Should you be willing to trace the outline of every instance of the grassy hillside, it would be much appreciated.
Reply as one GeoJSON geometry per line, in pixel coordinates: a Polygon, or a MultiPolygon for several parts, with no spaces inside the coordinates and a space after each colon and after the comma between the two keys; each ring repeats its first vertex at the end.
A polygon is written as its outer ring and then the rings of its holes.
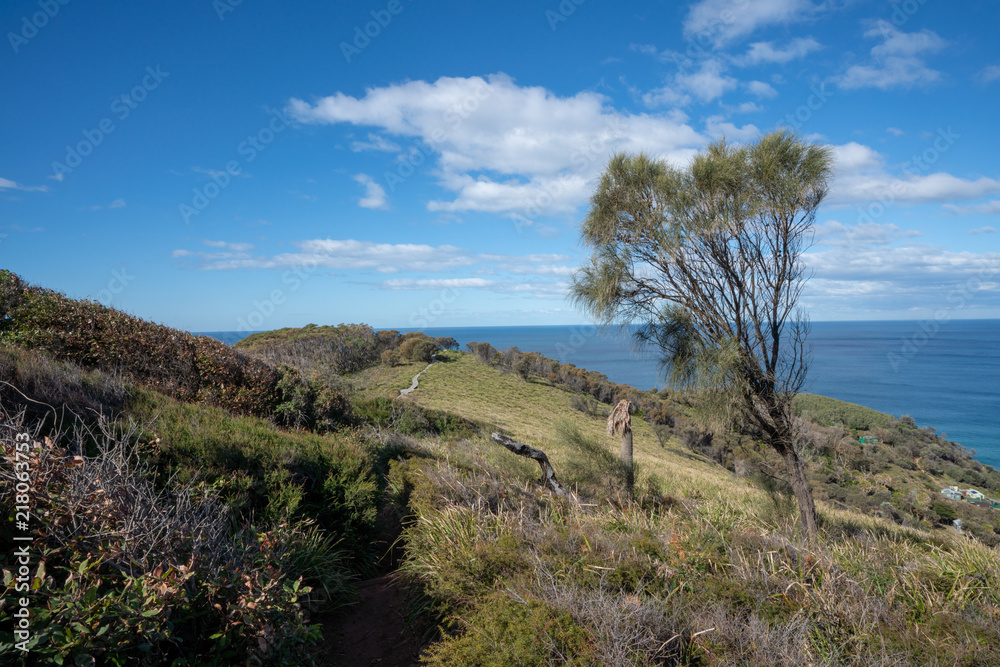
{"type": "MultiPolygon", "coordinates": [[[[798,513],[768,449],[743,434],[705,432],[693,416],[694,396],[669,392],[640,392],[593,373],[535,355],[478,344],[468,353],[454,352],[454,341],[348,325],[283,330],[250,339],[239,351],[24,284],[4,273],[0,283],[0,431],[5,457],[0,472],[0,500],[15,506],[14,434],[33,432],[30,504],[47,523],[38,536],[33,650],[38,660],[82,664],[322,664],[351,650],[319,632],[358,595],[352,583],[395,567],[411,593],[411,619],[424,629],[424,664],[973,665],[1000,664],[1000,514],[940,497],[940,486],[962,483],[1000,496],[1000,475],[930,430],[864,408],[818,396],[798,397],[809,473],[820,513],[821,536],[808,543],[797,530],[798,513]],[[606,411],[619,397],[633,400],[637,482],[634,494],[624,493],[618,438],[605,434],[606,411]],[[547,451],[572,498],[555,497],[538,484],[539,467],[490,441],[494,429],[547,451]],[[159,364],[155,360],[175,347],[197,350],[188,363],[159,364]],[[442,347],[414,393],[399,397],[434,349],[442,347]],[[225,393],[205,391],[215,377],[229,384],[225,393]],[[949,526],[955,516],[967,521],[964,536],[949,526]],[[82,333],[72,328],[80,317],[93,319],[82,333]]],[[[8,541],[15,531],[11,510],[0,532],[8,541]]],[[[4,574],[4,597],[12,600],[15,580],[4,574]]],[[[0,643],[2,660],[12,659],[13,645],[0,643]]],[[[375,616],[364,623],[387,624],[388,610],[375,616]]]]}

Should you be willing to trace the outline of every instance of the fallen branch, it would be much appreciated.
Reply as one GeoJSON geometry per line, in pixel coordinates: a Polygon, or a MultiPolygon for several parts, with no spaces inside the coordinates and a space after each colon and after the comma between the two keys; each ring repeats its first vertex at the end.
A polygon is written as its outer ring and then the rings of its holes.
{"type": "Polygon", "coordinates": [[[494,432],[491,439],[518,455],[528,457],[538,462],[542,471],[541,483],[555,493],[564,496],[570,496],[569,491],[560,484],[546,454],[542,451],[520,442],[515,441],[500,433],[494,432]]]}

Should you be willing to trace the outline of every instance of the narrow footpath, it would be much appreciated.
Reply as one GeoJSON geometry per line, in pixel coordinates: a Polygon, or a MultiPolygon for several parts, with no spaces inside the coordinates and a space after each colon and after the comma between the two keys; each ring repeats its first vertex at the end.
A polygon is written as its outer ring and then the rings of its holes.
{"type": "Polygon", "coordinates": [[[433,353],[431,361],[426,367],[415,375],[409,388],[404,389],[400,390],[400,396],[406,395],[414,391],[418,386],[418,380],[420,376],[436,362],[436,354],[433,353]]]}

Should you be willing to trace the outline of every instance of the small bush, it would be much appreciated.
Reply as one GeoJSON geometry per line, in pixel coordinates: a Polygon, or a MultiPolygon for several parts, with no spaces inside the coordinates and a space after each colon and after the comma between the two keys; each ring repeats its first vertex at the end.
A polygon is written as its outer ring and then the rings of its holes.
{"type": "Polygon", "coordinates": [[[512,665],[541,667],[557,663],[577,665],[601,665],[594,652],[594,641],[590,634],[567,613],[558,611],[545,603],[533,600],[519,602],[500,594],[493,594],[487,598],[467,617],[453,624],[461,633],[451,636],[433,646],[423,659],[426,665],[462,665],[501,666],[512,665]]]}
{"type": "Polygon", "coordinates": [[[386,366],[391,367],[400,365],[403,357],[398,349],[384,350],[381,355],[381,363],[386,366]]]}

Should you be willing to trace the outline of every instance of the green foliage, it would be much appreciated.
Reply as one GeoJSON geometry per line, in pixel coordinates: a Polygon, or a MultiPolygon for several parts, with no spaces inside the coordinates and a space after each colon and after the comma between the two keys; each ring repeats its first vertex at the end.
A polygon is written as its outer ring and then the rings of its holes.
{"type": "Polygon", "coordinates": [[[412,337],[402,342],[399,349],[402,356],[408,360],[415,361],[430,362],[433,354],[438,349],[437,344],[434,340],[429,338],[412,337]]]}
{"type": "MultiPolygon", "coordinates": [[[[322,578],[343,573],[330,558],[321,573],[308,567],[315,551],[303,538],[309,533],[295,528],[259,532],[248,524],[234,531],[227,511],[213,491],[202,485],[172,485],[158,492],[153,486],[152,471],[128,433],[117,434],[105,429],[95,456],[74,456],[47,440],[31,447],[28,503],[45,526],[31,545],[37,564],[32,587],[31,656],[45,664],[97,664],[120,665],[203,664],[222,660],[255,664],[310,665],[312,648],[319,637],[317,628],[308,626],[299,602],[312,592],[298,577],[322,578]]],[[[0,501],[13,508],[11,432],[20,432],[23,427],[7,418],[0,426],[5,458],[0,473],[0,501]]],[[[2,595],[9,599],[17,582],[12,572],[4,570],[2,595]]],[[[5,661],[18,654],[10,643],[0,643],[0,655],[5,661]]],[[[9,607],[0,611],[4,624],[11,622],[9,607]]],[[[10,536],[7,521],[2,532],[10,536]]]]}
{"type": "Polygon", "coordinates": [[[141,421],[157,420],[146,437],[151,440],[158,438],[155,461],[166,471],[176,474],[181,481],[197,478],[211,484],[244,517],[260,516],[275,521],[291,516],[297,519],[309,517],[316,519],[321,527],[343,538],[357,564],[365,564],[372,555],[374,526],[378,503],[378,486],[372,471],[373,455],[369,447],[352,431],[327,434],[281,431],[268,422],[251,417],[237,417],[215,408],[180,403],[143,389],[129,402],[128,414],[141,421]]]}
{"type": "Polygon", "coordinates": [[[381,355],[381,364],[391,367],[398,366],[401,362],[402,356],[398,349],[384,350],[381,355]]]}
{"type": "Polygon", "coordinates": [[[830,425],[841,425],[849,429],[870,430],[877,428],[886,429],[896,429],[899,423],[896,419],[891,416],[866,407],[827,397],[813,394],[802,393],[797,395],[793,401],[793,405],[799,414],[810,416],[823,424],[830,425]]]}
{"type": "Polygon", "coordinates": [[[366,324],[341,324],[334,326],[321,326],[311,325],[301,328],[286,328],[253,334],[237,342],[235,347],[252,353],[276,365],[286,364],[294,366],[307,375],[317,371],[322,375],[334,375],[354,373],[380,362],[383,351],[395,349],[402,339],[398,331],[376,331],[366,324]]]}
{"type": "Polygon", "coordinates": [[[183,401],[209,403],[239,414],[247,414],[274,420],[281,425],[323,429],[332,428],[346,420],[347,400],[333,389],[305,379],[298,370],[288,367],[276,368],[265,362],[242,353],[218,341],[145,321],[92,301],[72,300],[54,291],[25,285],[11,273],[0,278],[7,305],[6,315],[0,325],[0,341],[43,352],[57,360],[72,362],[85,368],[112,372],[183,401]]]}
{"type": "Polygon", "coordinates": [[[456,621],[455,626],[463,631],[433,646],[424,657],[424,665],[474,665],[500,667],[511,665],[544,667],[553,664],[580,665],[600,665],[593,648],[593,637],[568,614],[536,600],[518,602],[499,594],[489,596],[468,616],[456,621]]]}

